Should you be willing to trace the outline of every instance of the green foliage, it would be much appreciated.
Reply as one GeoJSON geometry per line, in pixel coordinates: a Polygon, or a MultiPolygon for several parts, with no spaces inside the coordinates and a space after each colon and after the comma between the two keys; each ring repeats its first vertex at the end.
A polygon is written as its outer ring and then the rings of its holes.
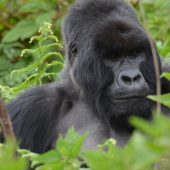
{"type": "MultiPolygon", "coordinates": [[[[145,11],[145,18],[147,21],[148,25],[147,25],[151,34],[157,41],[157,46],[162,57],[170,57],[170,17],[169,13],[170,5],[170,0],[143,0],[141,1],[145,11]]],[[[139,7],[139,5],[137,8],[139,12],[139,15],[143,21],[144,17],[140,15],[143,13],[139,7]]]]}
{"type": "Polygon", "coordinates": [[[21,55],[23,58],[26,54],[28,58],[30,54],[34,59],[35,57],[35,62],[26,67],[19,70],[16,70],[12,71],[11,76],[12,78],[16,76],[22,75],[26,75],[26,79],[21,84],[17,86],[12,88],[0,86],[0,94],[7,100],[9,100],[16,96],[17,94],[30,87],[39,86],[43,83],[56,80],[58,77],[59,72],[62,70],[63,66],[63,57],[60,52],[55,52],[63,47],[61,45],[59,42],[58,37],[54,36],[53,32],[51,28],[51,24],[47,23],[44,23],[44,26],[41,27],[39,31],[40,35],[36,36],[33,36],[30,41],[30,43],[34,42],[38,43],[33,45],[35,45],[33,49],[27,49],[23,50],[21,55]]]}
{"type": "Polygon", "coordinates": [[[11,88],[7,86],[1,86],[0,84],[0,97],[2,97],[2,98],[7,100],[8,101],[12,99],[15,95],[15,93],[13,89],[14,88],[11,88]]]}
{"type": "Polygon", "coordinates": [[[170,108],[170,93],[162,95],[160,97],[156,96],[148,96],[148,98],[154,101],[159,101],[160,99],[160,103],[161,103],[166,106],[170,108]]]}
{"type": "Polygon", "coordinates": [[[23,40],[30,37],[31,36],[37,31],[37,27],[34,21],[35,20],[29,19],[31,20],[27,20],[21,21],[10,31],[5,35],[2,41],[3,42],[7,43],[15,41],[19,39],[23,40]]]}
{"type": "Polygon", "coordinates": [[[30,48],[30,44],[28,43],[28,39],[36,33],[40,26],[42,26],[44,22],[48,22],[53,24],[55,33],[60,40],[61,34],[61,25],[63,21],[63,17],[69,7],[75,0],[49,0],[51,1],[45,0],[23,0],[25,1],[17,0],[13,1],[7,0],[2,0],[0,3],[0,16],[1,14],[0,21],[0,84],[9,86],[14,87],[18,85],[23,82],[27,75],[14,76],[12,80],[10,77],[10,71],[22,68],[28,65],[33,62],[34,62],[34,58],[31,56],[24,58],[20,57],[20,51],[26,48],[30,48]]]}
{"type": "Polygon", "coordinates": [[[11,143],[8,143],[8,145],[1,145],[0,143],[0,170],[26,170],[28,166],[28,162],[26,160],[22,159],[19,156],[18,158],[15,152],[16,150],[15,151],[16,147],[15,144],[11,143]]]}
{"type": "MultiPolygon", "coordinates": [[[[64,138],[60,136],[55,149],[43,154],[36,154],[31,152],[27,150],[19,149],[17,149],[18,157],[18,161],[20,162],[31,161],[31,167],[36,169],[37,170],[79,170],[82,163],[79,159],[81,151],[82,146],[85,140],[87,135],[81,136],[77,133],[76,133],[74,129],[70,129],[68,132],[67,136],[64,138]]],[[[1,152],[4,153],[4,159],[8,156],[10,156],[9,164],[14,161],[14,156],[12,160],[12,157],[14,154],[13,150],[11,151],[11,146],[14,146],[9,143],[6,146],[2,145],[2,148],[6,148],[10,150],[10,151],[10,152],[5,153],[6,150],[3,150],[3,152],[0,150],[0,154],[2,153],[1,152]]],[[[4,169],[0,170],[5,170],[12,166],[7,165],[3,163],[4,169]]],[[[26,165],[25,163],[25,167],[23,166],[22,165],[22,170],[26,169],[26,165]]],[[[16,160],[16,166],[20,164],[16,160]]],[[[1,162],[1,156],[0,158],[0,164],[1,162]]]]}
{"type": "Polygon", "coordinates": [[[21,169],[24,170],[27,166],[26,162],[31,161],[31,167],[37,170],[128,170],[126,169],[135,170],[155,170],[155,167],[159,167],[159,170],[170,170],[170,164],[169,162],[170,158],[170,141],[169,143],[170,135],[170,118],[162,115],[158,115],[160,116],[155,116],[152,122],[146,122],[145,120],[137,118],[132,118],[131,120],[132,124],[138,128],[139,130],[135,132],[133,136],[127,146],[123,148],[121,148],[115,145],[115,141],[111,139],[100,145],[98,151],[88,151],[83,149],[83,144],[86,139],[87,135],[80,136],[74,129],[70,129],[66,137],[64,138],[60,136],[55,149],[43,154],[36,154],[26,150],[17,149],[18,154],[17,159],[14,156],[14,145],[9,144],[0,146],[0,169],[3,170],[10,169],[10,166],[14,168],[10,170],[17,170],[21,169]],[[88,168],[80,168],[86,164],[88,168]]]}
{"type": "Polygon", "coordinates": [[[162,77],[168,78],[166,79],[170,80],[170,73],[164,73],[163,72],[162,77]]]}
{"type": "Polygon", "coordinates": [[[40,36],[33,36],[30,41],[31,44],[33,41],[37,41],[38,45],[33,49],[27,49],[23,50],[21,56],[27,55],[31,55],[36,59],[34,63],[29,65],[28,67],[18,70],[14,70],[11,74],[12,77],[16,75],[17,74],[24,74],[26,73],[30,75],[27,79],[23,84],[25,86],[28,82],[30,87],[30,81],[32,82],[31,86],[38,85],[42,85],[42,81],[44,77],[47,77],[53,80],[53,76],[57,76],[58,72],[62,69],[63,65],[63,57],[60,53],[55,51],[59,48],[62,48],[57,37],[53,35],[53,33],[51,29],[51,24],[47,23],[44,23],[44,26],[40,28],[39,33],[40,31],[40,36]]]}
{"type": "Polygon", "coordinates": [[[84,142],[86,138],[86,135],[82,136],[78,135],[79,134],[75,132],[74,129],[70,129],[67,135],[64,140],[61,136],[60,138],[57,142],[56,149],[41,155],[37,155],[37,157],[31,158],[32,162],[32,166],[33,166],[41,164],[38,168],[38,170],[48,170],[49,168],[52,170],[61,170],[65,169],[72,170],[78,170],[80,167],[81,163],[78,159],[78,158],[80,155],[81,149],[84,142]]]}

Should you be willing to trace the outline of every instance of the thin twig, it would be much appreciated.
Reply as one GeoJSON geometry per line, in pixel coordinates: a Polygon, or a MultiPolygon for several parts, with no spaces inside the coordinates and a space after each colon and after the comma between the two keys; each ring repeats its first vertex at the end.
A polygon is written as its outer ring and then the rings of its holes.
{"type": "Polygon", "coordinates": [[[160,104],[161,96],[160,98],[161,94],[161,88],[160,73],[159,62],[157,57],[157,53],[154,45],[150,37],[149,39],[150,43],[153,56],[154,64],[156,75],[156,83],[157,89],[156,87],[157,101],[157,109],[156,107],[157,114],[160,114],[161,112],[161,102],[160,104]]]}
{"type": "Polygon", "coordinates": [[[16,140],[14,133],[11,121],[8,115],[8,113],[4,103],[2,99],[0,97],[0,123],[2,127],[3,135],[4,133],[5,140],[11,139],[15,141],[16,141],[15,138],[16,140]]]}
{"type": "Polygon", "coordinates": [[[161,98],[160,99],[161,93],[161,88],[160,73],[159,60],[158,62],[157,52],[154,44],[148,30],[147,25],[148,25],[146,20],[144,6],[143,8],[142,0],[139,0],[140,12],[142,16],[142,19],[144,23],[144,26],[148,36],[150,45],[151,46],[151,50],[153,58],[155,71],[156,77],[156,90],[157,100],[156,113],[159,114],[161,113],[161,106],[160,102],[161,98]]]}

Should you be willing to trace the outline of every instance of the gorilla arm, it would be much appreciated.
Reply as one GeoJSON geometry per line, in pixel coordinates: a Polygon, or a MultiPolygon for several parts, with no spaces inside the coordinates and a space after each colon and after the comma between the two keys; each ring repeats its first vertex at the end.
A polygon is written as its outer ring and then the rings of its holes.
{"type": "Polygon", "coordinates": [[[60,108],[60,104],[62,101],[62,94],[56,93],[56,91],[52,88],[45,86],[44,87],[40,87],[32,89],[24,93],[7,105],[9,112],[13,125],[15,134],[20,143],[21,148],[30,149],[30,150],[35,152],[40,153],[44,152],[52,148],[55,141],[57,137],[57,133],[56,128],[58,113],[60,108]]]}
{"type": "Polygon", "coordinates": [[[48,85],[46,86],[40,87],[29,90],[21,95],[17,98],[7,105],[9,112],[13,125],[15,134],[20,143],[21,148],[28,149],[34,152],[38,153],[42,153],[54,148],[59,134],[65,136],[70,127],[74,127],[76,131],[82,134],[89,132],[89,135],[85,143],[84,147],[87,149],[97,149],[97,145],[103,143],[107,139],[111,137],[111,132],[110,128],[95,116],[90,110],[87,105],[80,101],[73,98],[68,97],[66,90],[62,89],[55,85],[55,86],[48,85]]]}

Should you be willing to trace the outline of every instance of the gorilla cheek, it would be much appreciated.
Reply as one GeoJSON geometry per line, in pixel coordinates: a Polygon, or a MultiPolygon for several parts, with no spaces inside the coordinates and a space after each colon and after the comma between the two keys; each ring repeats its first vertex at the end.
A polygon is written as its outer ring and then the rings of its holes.
{"type": "Polygon", "coordinates": [[[70,76],[72,81],[76,88],[77,89],[80,91],[84,91],[84,92],[88,89],[89,89],[91,85],[90,86],[90,82],[92,82],[92,80],[89,80],[89,72],[87,71],[87,67],[86,69],[83,65],[82,67],[83,63],[80,63],[77,58],[76,58],[71,69],[70,70],[70,76]]]}

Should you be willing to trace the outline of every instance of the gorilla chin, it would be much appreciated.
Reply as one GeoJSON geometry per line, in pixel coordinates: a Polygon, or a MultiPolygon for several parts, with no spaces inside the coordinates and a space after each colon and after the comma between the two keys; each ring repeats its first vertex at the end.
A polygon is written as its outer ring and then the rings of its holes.
{"type": "MultiPolygon", "coordinates": [[[[31,89],[25,92],[7,105],[16,136],[21,142],[21,147],[39,153],[45,152],[53,148],[57,140],[59,135],[65,136],[69,128],[74,127],[78,133],[83,134],[89,131],[89,135],[84,146],[87,149],[97,149],[97,145],[112,137],[117,140],[118,145],[122,146],[127,143],[134,129],[130,124],[128,120],[131,115],[135,115],[150,120],[152,119],[152,111],[155,107],[155,104],[145,97],[149,94],[156,94],[156,79],[153,58],[148,36],[144,29],[138,20],[135,11],[123,0],[77,0],[76,4],[71,8],[68,16],[66,16],[63,28],[63,32],[66,60],[65,68],[61,78],[58,82],[31,89]]],[[[162,94],[170,93],[170,82],[161,77],[162,94]]],[[[160,58],[157,52],[160,69],[162,71],[160,58]]],[[[169,109],[166,109],[165,113],[170,114],[169,109]]]]}
{"type": "Polygon", "coordinates": [[[145,111],[146,109],[147,104],[149,106],[148,109],[148,110],[152,110],[149,108],[155,103],[151,102],[148,98],[147,100],[147,96],[142,96],[138,97],[134,96],[136,97],[132,96],[134,97],[118,98],[116,98],[112,97],[110,103],[112,105],[113,109],[112,108],[113,112],[113,114],[114,116],[116,112],[117,113],[116,115],[128,114],[129,116],[136,115],[138,111],[136,110],[135,109],[135,108],[139,108],[137,109],[142,110],[143,107],[145,111]],[[115,111],[116,109],[117,111],[117,112],[115,111]],[[140,107],[141,109],[139,109],[140,107]],[[132,111],[134,110],[136,111],[132,111]],[[129,110],[129,114],[128,112],[129,110]],[[134,112],[134,114],[132,113],[134,112]],[[129,109],[130,108],[132,109],[129,109]]]}

